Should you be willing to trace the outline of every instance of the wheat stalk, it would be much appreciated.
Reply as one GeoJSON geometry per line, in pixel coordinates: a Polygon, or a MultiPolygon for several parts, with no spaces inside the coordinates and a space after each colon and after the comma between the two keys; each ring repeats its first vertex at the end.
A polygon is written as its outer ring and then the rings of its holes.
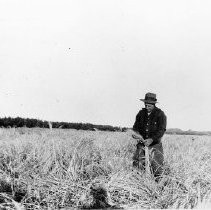
{"type": "Polygon", "coordinates": [[[49,121],[48,122],[49,128],[52,132],[52,123],[49,121]]]}
{"type": "Polygon", "coordinates": [[[149,149],[146,145],[145,148],[145,168],[146,176],[149,177],[151,176],[150,164],[149,155],[149,149]]]}

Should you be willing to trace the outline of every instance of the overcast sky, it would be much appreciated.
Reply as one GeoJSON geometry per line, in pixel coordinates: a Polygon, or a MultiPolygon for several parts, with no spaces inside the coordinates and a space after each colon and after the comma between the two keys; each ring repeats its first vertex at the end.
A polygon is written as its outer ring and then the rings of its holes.
{"type": "Polygon", "coordinates": [[[0,0],[0,9],[0,117],[31,117],[45,120],[75,122],[87,122],[95,124],[107,124],[117,126],[132,126],[138,111],[143,107],[143,103],[139,99],[144,97],[146,92],[153,92],[157,94],[158,106],[166,113],[168,122],[167,128],[176,128],[198,130],[211,130],[211,8],[211,1],[179,0],[175,1],[163,0],[83,0],[0,0]]]}

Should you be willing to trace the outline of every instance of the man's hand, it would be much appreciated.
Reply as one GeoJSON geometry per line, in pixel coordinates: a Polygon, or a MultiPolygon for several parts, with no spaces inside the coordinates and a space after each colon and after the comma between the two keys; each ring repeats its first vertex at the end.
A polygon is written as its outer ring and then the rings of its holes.
{"type": "Polygon", "coordinates": [[[134,131],[130,129],[129,130],[128,128],[127,133],[133,137],[133,138],[138,140],[141,141],[143,140],[143,138],[139,133],[134,131]]]}
{"type": "Polygon", "coordinates": [[[143,139],[143,137],[139,134],[135,132],[133,134],[132,132],[132,137],[135,139],[142,141],[143,139]]]}
{"type": "Polygon", "coordinates": [[[136,134],[132,134],[132,136],[135,140],[136,139],[142,140],[142,136],[136,134]]]}
{"type": "Polygon", "coordinates": [[[153,141],[153,139],[149,138],[141,141],[143,142],[145,146],[150,146],[153,141]]]}

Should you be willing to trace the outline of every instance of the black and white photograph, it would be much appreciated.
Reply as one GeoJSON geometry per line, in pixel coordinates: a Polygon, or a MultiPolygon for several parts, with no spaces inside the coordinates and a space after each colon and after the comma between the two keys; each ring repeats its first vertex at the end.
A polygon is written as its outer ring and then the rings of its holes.
{"type": "Polygon", "coordinates": [[[106,209],[211,209],[211,0],[179,0],[175,1],[165,0],[0,0],[0,173],[0,209],[35,210],[106,209]]]}

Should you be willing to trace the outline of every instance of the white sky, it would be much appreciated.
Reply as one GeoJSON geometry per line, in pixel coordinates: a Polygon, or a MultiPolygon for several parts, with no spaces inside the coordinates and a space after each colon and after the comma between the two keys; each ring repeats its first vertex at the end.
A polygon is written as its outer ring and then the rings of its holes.
{"type": "Polygon", "coordinates": [[[106,124],[118,126],[132,126],[138,111],[143,107],[143,102],[138,100],[144,97],[146,92],[155,92],[159,102],[158,106],[166,113],[168,121],[168,128],[176,128],[198,130],[211,130],[211,81],[211,1],[179,0],[175,1],[163,0],[131,0],[34,0],[0,0],[0,117],[9,116],[31,117],[45,120],[75,122],[87,122],[97,124],[106,124]]]}

